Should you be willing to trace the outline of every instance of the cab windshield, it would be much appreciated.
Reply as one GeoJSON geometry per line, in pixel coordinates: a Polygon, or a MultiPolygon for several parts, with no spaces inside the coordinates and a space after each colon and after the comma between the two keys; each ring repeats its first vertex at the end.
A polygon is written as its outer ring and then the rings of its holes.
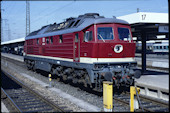
{"type": "Polygon", "coordinates": [[[99,27],[97,30],[97,35],[99,40],[103,40],[105,43],[105,40],[113,40],[113,31],[112,27],[99,27]]]}
{"type": "Polygon", "coordinates": [[[128,40],[130,41],[131,40],[131,36],[130,32],[128,28],[124,28],[118,27],[118,33],[120,41],[121,40],[125,40],[123,41],[128,40]]]}

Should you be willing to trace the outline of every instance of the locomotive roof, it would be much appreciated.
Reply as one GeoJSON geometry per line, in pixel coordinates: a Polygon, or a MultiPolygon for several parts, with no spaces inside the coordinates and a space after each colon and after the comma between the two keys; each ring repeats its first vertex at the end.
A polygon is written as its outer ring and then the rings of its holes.
{"type": "Polygon", "coordinates": [[[100,15],[97,13],[87,13],[83,15],[81,15],[77,18],[75,18],[71,17],[66,19],[66,21],[61,23],[57,24],[56,23],[45,26],[44,26],[40,29],[36,31],[34,31],[27,36],[26,36],[25,40],[37,38],[44,37],[52,36],[55,35],[59,35],[69,33],[76,32],[80,31],[89,26],[94,24],[105,23],[114,23],[129,24],[129,23],[125,21],[120,19],[116,19],[115,17],[111,18],[106,18],[102,16],[98,16],[100,15]]]}

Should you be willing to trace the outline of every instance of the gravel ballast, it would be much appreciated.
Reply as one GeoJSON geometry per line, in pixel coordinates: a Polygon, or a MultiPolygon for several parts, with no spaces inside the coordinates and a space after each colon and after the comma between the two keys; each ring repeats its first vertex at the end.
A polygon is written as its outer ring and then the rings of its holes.
{"type": "Polygon", "coordinates": [[[14,63],[8,61],[1,57],[1,68],[5,71],[13,75],[17,78],[19,78],[22,82],[26,84],[38,92],[46,98],[51,100],[52,101],[57,103],[61,103],[63,105],[67,105],[68,109],[74,110],[72,111],[75,112],[82,112],[97,111],[101,111],[103,106],[103,98],[94,94],[91,94],[87,92],[82,90],[78,87],[75,87],[68,84],[62,83],[64,82],[59,82],[56,80],[52,80],[52,88],[49,88],[48,74],[44,76],[35,72],[29,70],[28,71],[23,63],[22,67],[21,65],[17,65],[14,63]],[[39,82],[36,81],[37,78],[39,82]],[[40,83],[41,81],[41,85],[40,83]],[[64,96],[65,94],[65,98],[64,96]]]}

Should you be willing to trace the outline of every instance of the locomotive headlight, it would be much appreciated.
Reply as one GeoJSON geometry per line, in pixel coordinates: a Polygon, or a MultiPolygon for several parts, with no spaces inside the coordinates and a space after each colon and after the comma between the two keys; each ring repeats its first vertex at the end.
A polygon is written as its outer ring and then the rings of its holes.
{"type": "Polygon", "coordinates": [[[119,53],[123,51],[123,46],[119,44],[117,44],[116,46],[115,44],[114,51],[117,53],[119,53]]]}

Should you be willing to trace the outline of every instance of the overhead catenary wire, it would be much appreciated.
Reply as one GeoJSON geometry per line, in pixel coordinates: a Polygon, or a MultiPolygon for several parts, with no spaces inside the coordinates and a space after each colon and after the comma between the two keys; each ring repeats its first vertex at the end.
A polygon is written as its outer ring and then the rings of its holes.
{"type": "MultiPolygon", "coordinates": [[[[70,5],[76,1],[72,1],[72,2],[66,4],[61,7],[58,8],[54,10],[47,14],[43,15],[42,16],[37,18],[36,20],[32,21],[30,20],[31,25],[32,24],[38,22],[39,22],[39,20],[43,19],[52,14],[55,12],[59,11],[64,8],[68,6],[69,5],[70,5]],[[42,19],[42,17],[43,17],[43,18],[42,19]]],[[[26,25],[22,25],[19,27],[24,27],[26,25]]],[[[30,8],[30,10],[31,10],[31,9],[30,8]]],[[[30,30],[30,32],[31,32],[31,31],[30,30]]]]}
{"type": "Polygon", "coordinates": [[[43,17],[43,19],[47,17],[48,16],[52,14],[54,14],[54,12],[56,12],[62,9],[75,2],[75,1],[72,2],[67,4],[59,8],[58,8],[51,12],[45,15],[40,17],[37,19],[31,22],[32,23],[34,23],[40,20],[41,19],[42,19],[41,17],[43,17]]]}
{"type": "MultiPolygon", "coordinates": [[[[10,17],[9,16],[12,12],[12,11],[14,8],[16,4],[16,3],[15,1],[13,5],[13,2],[9,2],[12,3],[7,6],[9,8],[5,8],[6,10],[4,14],[2,15],[6,14],[6,18],[10,17]],[[8,10],[9,13],[7,13],[8,10]]],[[[4,5],[3,4],[3,6],[4,6],[4,5]]]]}
{"type": "Polygon", "coordinates": [[[34,16],[35,15],[39,15],[43,13],[44,15],[44,12],[48,11],[47,12],[50,10],[52,10],[56,7],[52,7],[50,4],[50,6],[45,8],[46,9],[43,9],[39,12],[35,12],[34,16]],[[47,9],[48,9],[48,10],[47,11],[47,9]]]}
{"type": "MultiPolygon", "coordinates": [[[[3,12],[3,17],[7,18],[8,20],[8,27],[6,23],[5,25],[7,29],[6,31],[9,33],[6,33],[8,37],[7,39],[10,40],[13,38],[10,36],[14,36],[12,35],[11,35],[13,31],[16,32],[16,31],[12,30],[14,29],[16,28],[13,28],[17,26],[12,27],[13,29],[10,29],[11,23],[11,22],[15,22],[10,20],[14,20],[12,19],[17,17],[16,12],[17,14],[19,10],[20,12],[21,8],[20,7],[16,7],[17,3],[16,1],[9,1],[11,2],[7,1],[4,1],[2,6],[5,8],[6,12],[4,14],[3,12]]],[[[21,18],[16,18],[19,19],[21,18]]]]}
{"type": "MultiPolygon", "coordinates": [[[[45,16],[46,17],[54,13],[55,12],[56,12],[66,7],[75,2],[76,1],[72,1],[70,4],[70,2],[54,10],[50,11],[50,14],[49,11],[44,15],[38,18],[32,22],[31,23],[31,24],[36,22],[42,19],[41,17],[43,17],[43,20],[45,16]]],[[[7,5],[11,8],[9,9],[8,7],[8,11],[9,13],[5,14],[7,15],[5,16],[9,18],[12,12],[16,12],[16,13],[20,10],[19,7],[16,7],[17,3],[18,2],[13,1],[15,2],[9,2],[11,3],[7,5]],[[14,11],[15,6],[16,8],[14,11]]],[[[49,7],[47,8],[42,10],[41,12],[44,12],[45,10],[49,9],[49,7]]],[[[19,28],[26,26],[24,25],[26,24],[22,24],[22,26],[21,24],[19,28]]],[[[18,15],[14,15],[12,16],[16,16],[18,15]]],[[[22,12],[24,11],[23,9],[22,12]]]]}

